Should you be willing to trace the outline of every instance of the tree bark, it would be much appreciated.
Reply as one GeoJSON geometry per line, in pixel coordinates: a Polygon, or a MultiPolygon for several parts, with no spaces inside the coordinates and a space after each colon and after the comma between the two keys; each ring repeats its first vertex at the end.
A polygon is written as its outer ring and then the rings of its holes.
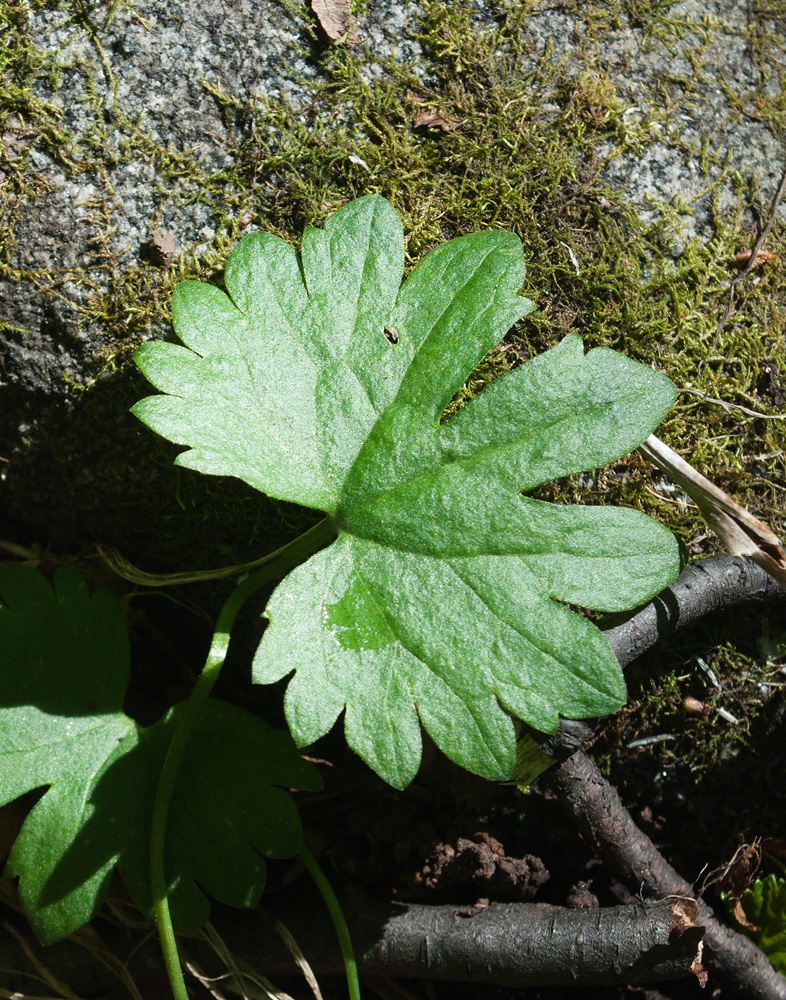
{"type": "Polygon", "coordinates": [[[693,925],[697,911],[690,900],[671,900],[657,903],[592,909],[571,909],[543,904],[496,904],[471,917],[457,917],[455,907],[408,906],[387,921],[382,938],[361,955],[360,971],[390,976],[419,977],[516,986],[641,984],[701,974],[701,931],[693,925]]]}
{"type": "MultiPolygon", "coordinates": [[[[385,902],[363,894],[343,900],[361,975],[444,980],[514,986],[642,984],[701,976],[702,928],[696,926],[696,906],[690,899],[673,899],[604,908],[582,909],[523,903],[492,905],[473,916],[464,916],[457,905],[431,906],[385,902]]],[[[33,950],[77,993],[109,990],[118,985],[95,943],[124,964],[144,995],[152,995],[164,975],[157,940],[148,933],[141,936],[98,922],[90,951],[79,933],[55,946],[42,949],[30,941],[33,950]]],[[[212,920],[231,953],[271,979],[299,974],[292,958],[271,926],[266,929],[254,913],[217,907],[212,920]]],[[[307,891],[282,910],[272,906],[264,912],[282,920],[317,975],[344,975],[334,930],[320,899],[307,891]]],[[[0,937],[0,966],[21,971],[2,975],[2,986],[24,993],[35,970],[9,934],[0,937]]],[[[211,975],[220,975],[227,970],[216,966],[215,952],[200,938],[183,938],[179,944],[211,975]]]]}

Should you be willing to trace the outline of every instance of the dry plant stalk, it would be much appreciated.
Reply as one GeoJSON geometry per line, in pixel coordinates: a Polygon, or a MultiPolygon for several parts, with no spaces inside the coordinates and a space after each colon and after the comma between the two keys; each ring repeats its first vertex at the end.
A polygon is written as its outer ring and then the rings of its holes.
{"type": "Polygon", "coordinates": [[[643,455],[664,472],[694,500],[707,524],[734,557],[752,559],[780,583],[786,586],[786,555],[781,540],[766,525],[695,469],[655,435],[651,435],[639,448],[643,455]]]}

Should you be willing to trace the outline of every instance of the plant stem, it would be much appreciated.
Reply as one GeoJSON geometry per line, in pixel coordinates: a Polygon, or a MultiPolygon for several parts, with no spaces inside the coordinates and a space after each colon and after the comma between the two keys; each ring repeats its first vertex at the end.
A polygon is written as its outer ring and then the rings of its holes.
{"type": "Polygon", "coordinates": [[[220,612],[205,665],[190,696],[178,709],[179,714],[159,779],[152,819],[150,846],[150,879],[152,899],[165,963],[174,997],[178,1000],[189,1000],[182,973],[168,901],[168,893],[165,870],[165,844],[169,808],[179,768],[199,712],[216,682],[227,653],[231,630],[239,610],[250,597],[270,582],[281,577],[335,538],[336,532],[330,519],[326,518],[284,547],[271,553],[264,565],[242,582],[226,600],[220,612]]]}
{"type": "Polygon", "coordinates": [[[350,1000],[361,1000],[356,962],[349,932],[343,912],[336,896],[324,873],[309,850],[303,845],[300,852],[300,857],[324,899],[332,919],[340,944],[347,982],[350,1000]]]}

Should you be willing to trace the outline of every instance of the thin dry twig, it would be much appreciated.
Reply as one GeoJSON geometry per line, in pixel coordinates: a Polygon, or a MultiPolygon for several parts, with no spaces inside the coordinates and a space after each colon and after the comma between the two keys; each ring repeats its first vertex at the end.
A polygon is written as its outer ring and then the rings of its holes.
{"type": "Polygon", "coordinates": [[[690,388],[682,388],[680,392],[696,396],[706,402],[720,406],[727,412],[737,411],[756,419],[773,420],[779,420],[786,419],[786,414],[766,414],[739,404],[730,403],[726,401],[709,396],[702,391],[690,388]]]}

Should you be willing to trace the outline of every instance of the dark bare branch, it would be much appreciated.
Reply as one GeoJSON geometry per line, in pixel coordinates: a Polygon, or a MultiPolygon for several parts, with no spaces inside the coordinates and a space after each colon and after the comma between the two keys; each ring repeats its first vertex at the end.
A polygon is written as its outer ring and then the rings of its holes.
{"type": "Polygon", "coordinates": [[[391,976],[412,976],[518,986],[539,986],[569,984],[595,985],[649,983],[701,974],[701,932],[694,925],[697,910],[689,900],[670,900],[663,903],[588,909],[572,909],[541,904],[494,904],[473,917],[457,917],[455,907],[409,906],[387,921],[382,938],[362,954],[361,970],[391,976]]]}
{"type": "Polygon", "coordinates": [[[786,587],[779,584],[758,565],[750,561],[723,554],[705,559],[687,566],[677,580],[623,623],[607,629],[604,633],[622,666],[626,666],[667,636],[695,623],[709,614],[745,603],[786,602],[786,587]]]}
{"type": "MultiPolygon", "coordinates": [[[[775,580],[758,564],[723,553],[687,566],[674,583],[621,623],[604,629],[604,633],[621,665],[625,667],[666,637],[697,622],[709,614],[747,603],[786,602],[786,588],[775,580]]],[[[536,737],[537,746],[541,752],[556,760],[565,760],[583,746],[595,734],[592,725],[574,720],[561,720],[558,731],[549,737],[536,737]]],[[[530,767],[531,780],[550,765],[546,758],[534,760],[530,767]]]]}
{"type": "MultiPolygon", "coordinates": [[[[587,756],[580,751],[548,773],[548,781],[575,820],[582,834],[589,839],[598,853],[631,890],[660,898],[676,895],[693,898],[693,889],[665,860],[652,842],[636,825],[614,789],[587,756]]],[[[784,1000],[786,996],[786,979],[774,970],[762,952],[747,938],[718,921],[710,907],[700,898],[697,902],[699,924],[705,928],[703,963],[713,979],[725,989],[751,1000],[784,1000]]]]}
{"type": "MultiPolygon", "coordinates": [[[[696,908],[690,900],[677,899],[608,908],[577,909],[532,903],[493,904],[472,916],[463,916],[457,905],[392,904],[362,896],[343,901],[362,975],[410,978],[410,977],[515,986],[637,984],[701,976],[702,931],[695,926],[696,908]]],[[[283,922],[305,950],[308,961],[317,974],[341,974],[342,968],[334,934],[320,907],[310,908],[302,904],[282,914],[283,922]]],[[[273,934],[259,935],[259,928],[233,915],[231,925],[221,930],[245,958],[272,978],[293,972],[292,962],[273,934]]]]}

